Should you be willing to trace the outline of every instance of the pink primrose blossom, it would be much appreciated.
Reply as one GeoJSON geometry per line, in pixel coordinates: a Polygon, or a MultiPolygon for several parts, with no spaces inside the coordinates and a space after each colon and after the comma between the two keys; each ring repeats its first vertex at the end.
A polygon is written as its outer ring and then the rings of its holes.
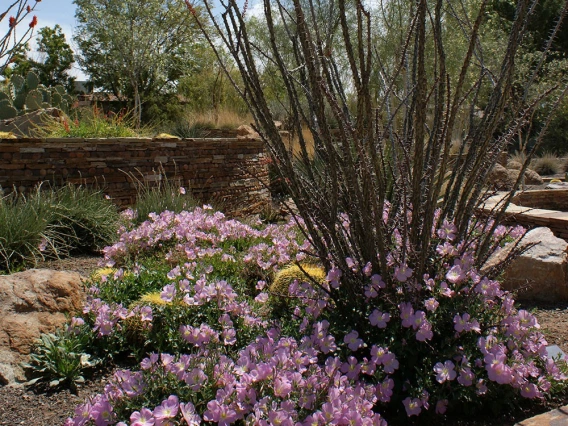
{"type": "Polygon", "coordinates": [[[432,297],[424,301],[424,305],[427,310],[431,312],[435,312],[439,305],[439,303],[436,299],[432,297]]]}
{"type": "Polygon", "coordinates": [[[463,281],[466,277],[465,273],[459,265],[454,265],[446,274],[446,278],[449,282],[453,284],[457,284],[463,281]]]}
{"type": "Polygon", "coordinates": [[[420,326],[416,334],[416,338],[418,341],[422,341],[431,340],[433,336],[432,326],[428,321],[424,321],[420,326]]]}
{"type": "Polygon", "coordinates": [[[291,382],[287,379],[283,377],[278,377],[274,382],[274,395],[279,397],[284,398],[288,396],[292,390],[292,386],[291,382]]]}
{"type": "Polygon", "coordinates": [[[407,398],[402,401],[403,403],[408,417],[410,417],[414,415],[418,416],[420,413],[422,409],[422,403],[420,399],[407,397],[407,398]]]}
{"type": "Polygon", "coordinates": [[[153,416],[152,411],[146,408],[142,408],[140,411],[136,411],[131,414],[130,418],[131,426],[151,426],[155,425],[155,420],[153,416]]]}
{"type": "Polygon", "coordinates": [[[402,264],[402,265],[395,267],[394,277],[400,282],[405,282],[412,276],[413,272],[414,271],[405,264],[402,264]]]}
{"type": "Polygon", "coordinates": [[[380,312],[379,310],[375,309],[371,314],[369,317],[370,324],[379,328],[386,328],[387,324],[390,320],[390,315],[387,313],[380,312]]]}
{"type": "Polygon", "coordinates": [[[267,293],[261,292],[256,296],[254,300],[259,303],[263,304],[267,302],[269,297],[267,293]]]}
{"type": "Polygon", "coordinates": [[[444,219],[442,226],[437,231],[438,237],[442,239],[445,239],[450,241],[454,240],[456,236],[457,228],[454,224],[444,219]]]}
{"type": "Polygon", "coordinates": [[[455,369],[455,365],[452,361],[448,360],[443,363],[440,362],[436,363],[433,369],[436,374],[436,379],[439,383],[443,383],[446,381],[450,381],[455,379],[457,375],[455,369]]]}
{"type": "Polygon", "coordinates": [[[144,322],[150,322],[153,320],[152,309],[150,306],[143,306],[140,310],[140,320],[144,322]]]}
{"type": "Polygon", "coordinates": [[[414,315],[414,310],[411,304],[406,302],[400,304],[399,307],[401,314],[400,312],[400,317],[403,321],[402,322],[402,326],[407,328],[412,326],[413,325],[414,315]]]}
{"type": "Polygon", "coordinates": [[[393,393],[394,385],[394,380],[390,378],[386,378],[383,382],[379,383],[376,388],[377,396],[381,402],[389,402],[393,393]]]}
{"type": "Polygon", "coordinates": [[[446,412],[448,404],[448,400],[444,399],[442,400],[437,401],[435,410],[436,414],[438,414],[442,415],[446,412]]]}
{"type": "Polygon", "coordinates": [[[154,409],[154,416],[156,420],[162,420],[176,417],[179,409],[179,400],[177,396],[172,395],[162,402],[162,404],[154,409]]]}
{"type": "Polygon", "coordinates": [[[520,392],[523,397],[532,399],[536,398],[540,398],[542,397],[542,393],[535,384],[527,382],[521,386],[520,392]]]}
{"type": "Polygon", "coordinates": [[[168,303],[172,302],[175,297],[176,293],[176,288],[174,284],[165,285],[160,295],[161,299],[165,302],[168,303]]]}
{"type": "Polygon", "coordinates": [[[467,387],[472,385],[475,378],[475,376],[471,369],[468,367],[464,367],[466,368],[461,368],[459,371],[460,373],[457,379],[458,383],[459,383],[463,386],[467,387]]]}
{"type": "Polygon", "coordinates": [[[207,403],[207,409],[203,416],[203,420],[211,422],[216,422],[220,426],[227,426],[236,420],[237,420],[238,416],[236,412],[225,404],[220,404],[217,400],[213,400],[207,403]]]}
{"type": "Polygon", "coordinates": [[[350,332],[344,337],[344,341],[348,346],[351,351],[356,351],[364,345],[364,343],[362,339],[358,338],[358,333],[355,329],[350,332]]]}

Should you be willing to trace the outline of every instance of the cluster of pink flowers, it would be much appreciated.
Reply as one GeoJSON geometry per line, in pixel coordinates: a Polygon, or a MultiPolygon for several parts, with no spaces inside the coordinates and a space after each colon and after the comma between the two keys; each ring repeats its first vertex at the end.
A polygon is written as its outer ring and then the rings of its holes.
{"type": "MultiPolygon", "coordinates": [[[[83,315],[94,315],[94,331],[96,331],[99,337],[111,335],[115,331],[120,328],[120,322],[129,318],[138,317],[143,324],[150,328],[153,319],[152,308],[149,306],[137,306],[132,309],[128,309],[119,304],[107,303],[98,298],[89,295],[86,300],[83,310],[83,315]]],[[[75,323],[79,320],[84,323],[84,321],[81,317],[80,319],[75,319],[75,323]]]]}
{"type": "MultiPolygon", "coordinates": [[[[532,314],[514,309],[511,296],[501,289],[498,282],[481,276],[474,266],[475,242],[455,243],[457,228],[446,220],[431,232],[438,238],[436,271],[419,278],[405,260],[399,246],[400,233],[394,232],[392,252],[384,254],[389,270],[373,273],[371,264],[347,258],[345,263],[361,276],[361,297],[366,303],[356,326],[339,319],[335,296],[342,290],[342,271],[332,266],[323,283],[295,281],[288,287],[291,318],[286,326],[298,327],[293,337],[283,334],[283,319],[267,317],[265,283],[259,280],[254,296],[239,295],[228,280],[213,278],[212,256],[227,262],[244,262],[266,272],[304,257],[310,245],[300,239],[293,223],[258,229],[235,220],[228,220],[220,213],[197,208],[193,212],[152,214],[151,220],[122,235],[119,242],[104,252],[109,264],[160,246],[169,248],[166,259],[172,266],[160,296],[166,303],[209,314],[210,321],[180,325],[179,335],[187,344],[187,354],[151,354],[140,363],[140,372],[119,371],[102,394],[82,404],[67,425],[97,424],[163,425],[208,423],[226,425],[238,422],[262,425],[381,425],[387,423],[377,412],[395,396],[409,417],[431,409],[442,415],[454,399],[481,397],[502,386],[527,398],[543,397],[555,381],[566,379],[546,353],[546,343],[532,314]],[[161,383],[167,383],[172,394],[152,408],[136,406],[139,396],[161,383]],[[238,334],[250,331],[252,326],[258,335],[237,345],[238,334]],[[239,240],[252,242],[238,250],[233,245],[239,240]]],[[[120,327],[120,321],[136,314],[150,326],[153,312],[147,306],[130,310],[105,303],[92,295],[88,300],[84,312],[94,315],[97,334],[105,335],[120,327]]],[[[506,237],[517,238],[523,230],[499,227],[494,237],[496,250],[506,237]]],[[[349,224],[345,219],[342,232],[349,232],[349,224]]]]}
{"type": "Polygon", "coordinates": [[[315,323],[310,334],[299,342],[289,337],[282,337],[277,329],[269,329],[266,334],[244,348],[233,359],[202,346],[197,353],[177,357],[167,354],[152,354],[142,361],[140,372],[119,371],[105,388],[104,394],[99,395],[77,408],[75,417],[67,420],[66,426],[83,425],[92,420],[98,425],[118,424],[125,425],[125,421],[119,422],[113,407],[144,394],[151,381],[176,378],[191,390],[190,398],[197,398],[203,387],[215,390],[215,398],[207,402],[205,410],[200,414],[195,411],[195,405],[203,401],[190,401],[180,404],[178,395],[172,395],[152,410],[148,408],[133,411],[129,417],[131,426],[148,424],[170,425],[172,421],[183,418],[189,424],[200,424],[200,420],[226,426],[242,419],[248,424],[271,425],[324,425],[335,424],[386,425],[385,421],[372,410],[378,400],[389,401],[394,381],[388,378],[377,386],[356,380],[360,373],[371,377],[379,367],[386,373],[394,373],[398,367],[394,354],[382,348],[372,347],[372,358],[361,365],[353,358],[346,362],[335,356],[328,356],[324,362],[319,362],[320,347],[328,347],[326,340],[333,339],[327,332],[328,323],[315,323]]]}
{"type": "MultiPolygon", "coordinates": [[[[222,212],[213,212],[209,205],[189,211],[184,211],[178,214],[168,211],[159,214],[151,213],[149,219],[134,229],[122,233],[117,243],[104,249],[105,262],[109,267],[125,258],[133,258],[156,247],[172,243],[174,246],[166,258],[173,259],[180,257],[192,261],[222,253],[229,262],[235,253],[225,252],[225,248],[230,247],[232,242],[244,239],[261,241],[249,248],[242,255],[245,262],[255,264],[265,271],[298,260],[302,260],[305,256],[304,251],[310,248],[309,243],[299,239],[296,222],[292,220],[284,225],[270,225],[260,229],[233,219],[227,219],[222,212]]],[[[131,212],[124,217],[132,217],[131,212]]]]}

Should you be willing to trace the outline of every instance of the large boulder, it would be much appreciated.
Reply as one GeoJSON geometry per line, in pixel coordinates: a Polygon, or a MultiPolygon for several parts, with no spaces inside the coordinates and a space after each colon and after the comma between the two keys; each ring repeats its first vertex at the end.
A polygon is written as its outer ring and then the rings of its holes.
{"type": "MultiPolygon", "coordinates": [[[[535,245],[512,261],[502,273],[502,289],[517,292],[517,299],[534,301],[555,302],[568,301],[568,264],[567,255],[568,243],[564,240],[556,237],[549,228],[541,227],[529,231],[522,240],[522,244],[533,244],[535,245]]],[[[504,260],[508,253],[506,249],[493,256],[482,269],[482,273],[504,260]]]]}
{"type": "Polygon", "coordinates": [[[544,182],[541,176],[535,171],[531,169],[527,169],[524,174],[525,182],[526,185],[542,185],[544,182]]]}
{"type": "Polygon", "coordinates": [[[42,333],[52,332],[67,321],[67,316],[79,312],[82,308],[84,297],[84,288],[80,274],[75,272],[56,271],[45,269],[34,269],[23,272],[0,277],[0,344],[0,384],[8,384],[25,380],[25,375],[19,364],[26,361],[32,346],[42,333]]]}
{"type": "MultiPolygon", "coordinates": [[[[512,189],[518,178],[520,173],[520,169],[514,168],[506,168],[499,164],[496,164],[490,172],[488,181],[494,189],[498,190],[507,191],[512,189]]],[[[543,184],[543,180],[538,173],[533,170],[527,169],[524,174],[524,184],[529,185],[539,185],[543,184]]],[[[512,164],[515,168],[516,164],[512,164]]]]}
{"type": "Polygon", "coordinates": [[[237,138],[242,139],[260,139],[260,137],[258,133],[249,125],[242,125],[237,128],[237,138]]]}
{"type": "MultiPolygon", "coordinates": [[[[493,188],[497,190],[509,190],[513,187],[515,180],[514,174],[515,170],[510,170],[506,168],[499,164],[495,164],[491,171],[489,172],[489,176],[488,181],[493,188]]],[[[518,177],[518,171],[516,171],[518,177]]]]}

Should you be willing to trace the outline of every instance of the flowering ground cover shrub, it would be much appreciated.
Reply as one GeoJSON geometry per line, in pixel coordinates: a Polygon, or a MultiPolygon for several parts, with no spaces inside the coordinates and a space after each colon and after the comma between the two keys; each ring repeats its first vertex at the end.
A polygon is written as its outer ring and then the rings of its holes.
{"type": "MultiPolygon", "coordinates": [[[[362,272],[365,304],[353,304],[352,310],[338,308],[345,296],[341,278],[347,271],[331,268],[322,284],[310,279],[294,281],[288,290],[288,311],[275,313],[270,310],[268,289],[275,272],[291,263],[305,260],[311,249],[293,224],[260,227],[225,218],[221,213],[199,207],[191,212],[163,213],[133,229],[125,229],[118,242],[105,250],[107,264],[118,268],[114,275],[93,286],[82,317],[103,342],[120,341],[140,358],[140,367],[117,372],[102,394],[87,400],[65,424],[193,425],[202,424],[312,425],[383,424],[400,416],[440,415],[451,409],[474,408],[487,402],[542,398],[565,381],[564,366],[548,358],[537,321],[529,312],[516,310],[511,295],[501,290],[498,282],[483,276],[474,266],[475,237],[466,244],[455,241],[454,225],[444,220],[432,232],[437,244],[436,272],[419,278],[402,260],[395,232],[387,259],[388,269],[381,275],[371,273],[369,264],[361,265],[347,258],[350,268],[362,272]],[[160,293],[163,304],[132,303],[132,296],[123,304],[115,294],[106,299],[108,285],[119,286],[131,278],[131,287],[142,286],[144,266],[150,258],[166,267],[160,293]],[[128,341],[126,332],[134,319],[140,326],[140,338],[128,341]]],[[[522,235],[523,229],[498,227],[493,238],[493,252],[522,235]]],[[[485,227],[472,225],[472,234],[486,232],[485,227]]]]}

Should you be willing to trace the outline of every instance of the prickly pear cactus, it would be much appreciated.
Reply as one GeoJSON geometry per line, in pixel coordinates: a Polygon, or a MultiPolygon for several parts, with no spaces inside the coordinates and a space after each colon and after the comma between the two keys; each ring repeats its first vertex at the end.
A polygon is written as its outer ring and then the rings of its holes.
{"type": "Polygon", "coordinates": [[[39,83],[39,78],[34,72],[30,71],[25,78],[18,75],[12,77],[8,86],[6,92],[0,92],[0,119],[6,119],[13,118],[18,115],[44,108],[48,108],[54,106],[68,113],[70,108],[73,104],[74,98],[65,92],[65,88],[60,85],[53,87],[45,87],[39,83]]]}
{"type": "Polygon", "coordinates": [[[12,105],[10,101],[6,99],[2,99],[1,101],[0,99],[0,117],[3,119],[7,119],[14,118],[18,115],[18,111],[12,105]]]}

